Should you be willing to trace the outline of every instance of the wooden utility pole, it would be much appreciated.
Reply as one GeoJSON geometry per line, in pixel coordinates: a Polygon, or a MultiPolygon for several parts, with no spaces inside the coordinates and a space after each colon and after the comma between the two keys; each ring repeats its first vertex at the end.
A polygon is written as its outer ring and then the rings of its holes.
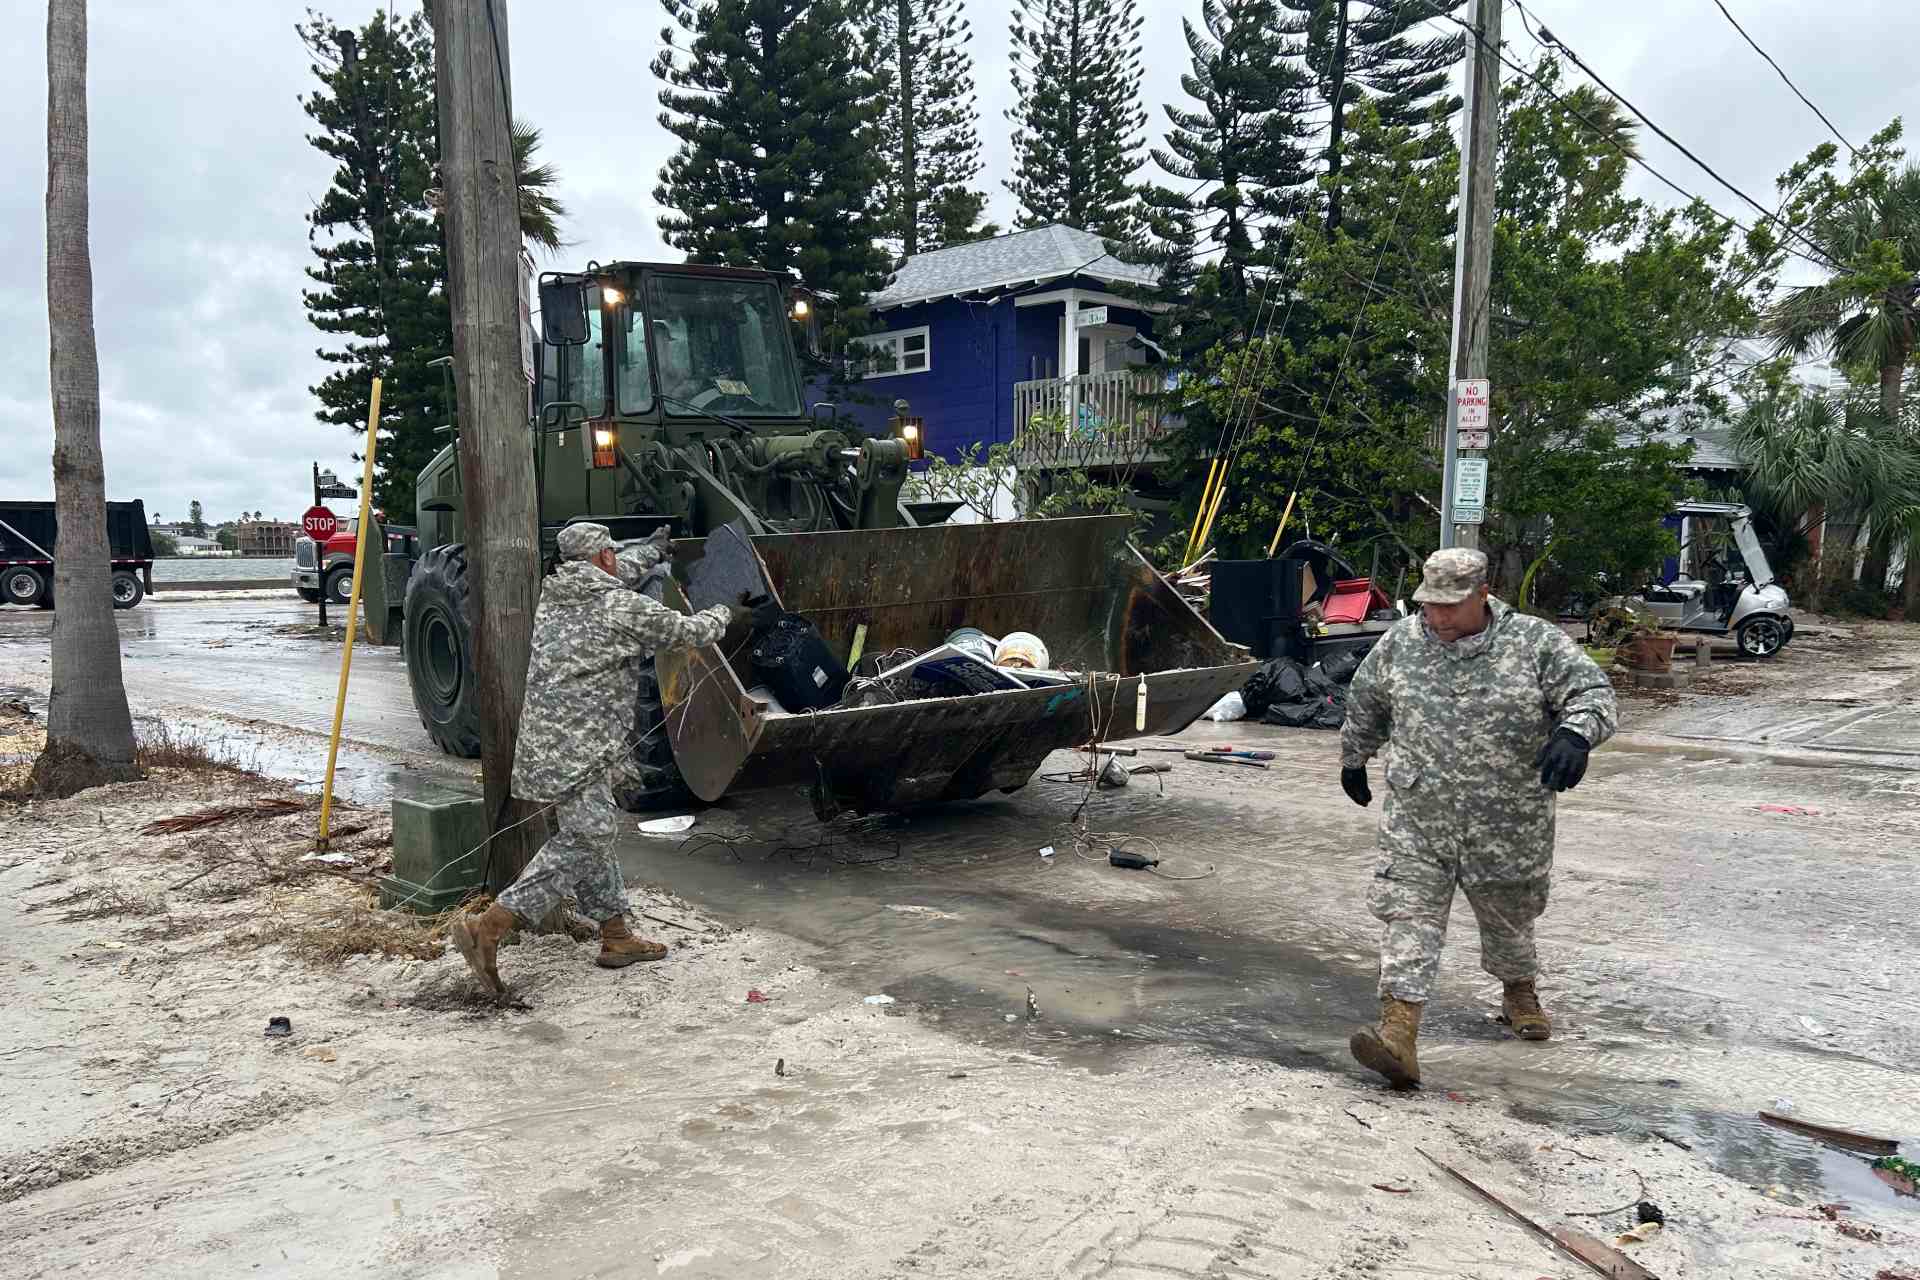
{"type": "MultiPolygon", "coordinates": [[[[1451,361],[1454,382],[1449,394],[1444,445],[1441,546],[1479,547],[1479,520],[1458,521],[1455,501],[1461,460],[1468,461],[1468,469],[1485,468],[1485,447],[1460,450],[1456,414],[1460,381],[1487,379],[1495,160],[1499,108],[1501,0],[1474,0],[1474,33],[1466,41],[1466,83],[1456,255],[1451,361]]],[[[1493,428],[1490,412],[1485,429],[1490,434],[1493,428]]]]}
{"type": "Polygon", "coordinates": [[[450,300],[453,323],[459,454],[485,801],[495,839],[489,849],[490,887],[501,889],[521,872],[544,836],[544,823],[527,821],[535,807],[511,799],[510,780],[530,655],[532,626],[539,585],[537,519],[525,380],[520,349],[520,235],[510,123],[509,51],[506,0],[436,0],[432,7],[450,300]]]}

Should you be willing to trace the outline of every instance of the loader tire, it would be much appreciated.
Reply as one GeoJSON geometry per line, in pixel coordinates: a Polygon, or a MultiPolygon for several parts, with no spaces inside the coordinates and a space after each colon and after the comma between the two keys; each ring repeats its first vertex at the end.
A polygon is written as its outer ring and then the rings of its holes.
{"type": "Polygon", "coordinates": [[[411,573],[405,595],[403,641],[410,690],[424,728],[438,747],[453,756],[473,758],[481,754],[467,575],[467,560],[463,544],[448,544],[425,552],[411,573]]]}
{"type": "Polygon", "coordinates": [[[651,658],[640,666],[637,684],[632,757],[625,777],[616,771],[614,790],[615,802],[626,812],[644,812],[673,807],[682,808],[700,803],[687,788],[674,758],[665,723],[665,713],[654,664],[651,658]]]}

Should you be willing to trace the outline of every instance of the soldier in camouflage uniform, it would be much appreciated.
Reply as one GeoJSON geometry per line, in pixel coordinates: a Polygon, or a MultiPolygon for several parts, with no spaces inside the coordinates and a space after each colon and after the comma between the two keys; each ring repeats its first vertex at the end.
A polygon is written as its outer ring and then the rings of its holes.
{"type": "Polygon", "coordinates": [[[543,586],[532,637],[532,654],[512,777],[512,793],[521,799],[552,804],[559,828],[519,877],[481,916],[459,918],[449,931],[456,945],[487,989],[504,994],[496,963],[498,942],[514,927],[539,921],[571,898],[585,916],[599,924],[602,947],[595,963],[611,968],[665,956],[666,946],[634,937],[625,922],[629,904],[622,875],[611,850],[617,818],[609,772],[631,758],[638,666],[659,650],[716,644],[732,624],[751,616],[743,606],[718,606],[688,617],[629,589],[670,550],[664,527],[652,539],[616,548],[605,525],[586,523],[568,526],[557,538],[562,565],[543,586]]]}
{"type": "Polygon", "coordinates": [[[1489,594],[1485,554],[1455,547],[1428,557],[1414,599],[1423,610],[1393,627],[1363,661],[1351,684],[1342,736],[1342,786],[1358,805],[1371,803],[1366,763],[1385,746],[1387,792],[1368,906],[1384,924],[1379,977],[1381,1023],[1354,1033],[1350,1047],[1357,1060],[1401,1088],[1419,1083],[1416,1041],[1422,1010],[1434,984],[1455,886],[1463,890],[1479,921],[1483,968],[1504,983],[1503,1018],[1522,1039],[1546,1040],[1551,1026],[1538,998],[1533,923],[1546,906],[1554,836],[1555,794],[1579,783],[1590,753],[1616,729],[1616,700],[1606,675],[1554,624],[1516,612],[1489,594]]]}

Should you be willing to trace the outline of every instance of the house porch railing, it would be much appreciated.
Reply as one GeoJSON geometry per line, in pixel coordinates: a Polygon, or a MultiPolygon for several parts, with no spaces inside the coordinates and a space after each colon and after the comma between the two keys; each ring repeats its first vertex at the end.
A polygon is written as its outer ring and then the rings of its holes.
{"type": "Polygon", "coordinates": [[[1178,415],[1166,414],[1155,398],[1165,387],[1161,375],[1141,368],[1110,372],[1016,382],[1014,389],[1014,454],[1017,465],[1044,468],[1127,466],[1161,456],[1155,446],[1182,423],[1178,415]]]}

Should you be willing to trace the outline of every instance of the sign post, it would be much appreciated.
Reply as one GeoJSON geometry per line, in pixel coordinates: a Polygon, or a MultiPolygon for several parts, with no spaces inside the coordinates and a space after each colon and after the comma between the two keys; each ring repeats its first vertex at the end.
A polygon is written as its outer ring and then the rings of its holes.
{"type": "Polygon", "coordinates": [[[319,622],[321,627],[327,627],[327,605],[324,569],[324,549],[326,541],[334,535],[338,526],[337,517],[327,508],[317,502],[302,517],[303,534],[315,543],[315,562],[320,585],[319,598],[319,622]]]}

